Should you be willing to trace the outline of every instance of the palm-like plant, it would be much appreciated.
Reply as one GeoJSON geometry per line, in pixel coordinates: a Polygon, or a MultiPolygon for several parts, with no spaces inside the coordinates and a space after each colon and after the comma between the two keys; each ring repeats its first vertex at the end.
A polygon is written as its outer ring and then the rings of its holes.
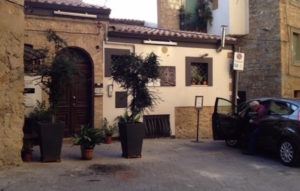
{"type": "Polygon", "coordinates": [[[80,145],[82,149],[93,149],[95,146],[100,144],[104,142],[105,137],[103,133],[103,131],[101,131],[101,129],[92,128],[88,125],[82,125],[81,128],[81,133],[79,134],[75,134],[73,137],[73,141],[74,145],[80,145]]]}

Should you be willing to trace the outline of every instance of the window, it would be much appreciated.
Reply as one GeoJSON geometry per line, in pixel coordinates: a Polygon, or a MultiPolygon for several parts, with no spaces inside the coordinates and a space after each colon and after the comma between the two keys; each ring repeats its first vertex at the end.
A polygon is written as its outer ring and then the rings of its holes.
{"type": "Polygon", "coordinates": [[[211,86],[213,85],[212,74],[212,59],[210,58],[204,58],[191,57],[187,57],[186,60],[186,86],[195,85],[206,85],[211,86]]]}
{"type": "Polygon", "coordinates": [[[214,10],[218,9],[218,1],[220,0],[212,0],[212,10],[214,10]]]}
{"type": "Polygon", "coordinates": [[[176,86],[176,68],[173,66],[161,66],[160,65],[159,70],[160,86],[176,86]]]}
{"type": "Polygon", "coordinates": [[[294,90],[294,98],[298,98],[299,100],[300,96],[300,90],[294,90]]]}
{"type": "Polygon", "coordinates": [[[296,32],[293,32],[293,43],[292,47],[293,57],[293,63],[297,65],[300,65],[300,34],[296,32]]]}
{"type": "Polygon", "coordinates": [[[127,108],[127,92],[115,92],[115,107],[118,108],[127,108]]]}
{"type": "Polygon", "coordinates": [[[111,49],[107,48],[106,50],[105,48],[105,77],[111,77],[111,66],[114,61],[120,58],[121,54],[122,55],[130,54],[130,50],[126,49],[111,49]]]}
{"type": "Polygon", "coordinates": [[[290,104],[289,103],[281,102],[273,102],[275,101],[271,102],[270,106],[270,110],[271,114],[287,115],[292,113],[293,112],[290,107],[290,104]]]}
{"type": "Polygon", "coordinates": [[[41,65],[47,54],[47,50],[45,49],[34,49],[33,45],[25,44],[24,47],[24,72],[27,74],[39,73],[39,70],[41,65]]]}

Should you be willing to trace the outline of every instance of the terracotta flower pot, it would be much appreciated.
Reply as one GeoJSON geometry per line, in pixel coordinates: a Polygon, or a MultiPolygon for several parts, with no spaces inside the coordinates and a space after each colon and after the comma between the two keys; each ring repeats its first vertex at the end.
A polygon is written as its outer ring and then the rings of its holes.
{"type": "Polygon", "coordinates": [[[32,153],[30,152],[24,152],[22,158],[23,161],[26,162],[31,162],[32,160],[32,153]]]}
{"type": "Polygon", "coordinates": [[[112,136],[107,136],[106,139],[106,144],[110,144],[112,141],[112,136]]]}
{"type": "Polygon", "coordinates": [[[81,152],[82,156],[81,154],[83,160],[91,160],[93,157],[93,152],[94,154],[93,149],[87,149],[81,148],[81,152]]]}

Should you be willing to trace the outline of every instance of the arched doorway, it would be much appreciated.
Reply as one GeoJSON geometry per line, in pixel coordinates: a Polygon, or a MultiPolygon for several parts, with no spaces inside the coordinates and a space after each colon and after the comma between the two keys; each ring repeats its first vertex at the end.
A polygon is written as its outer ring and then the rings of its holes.
{"type": "Polygon", "coordinates": [[[93,71],[92,62],[90,57],[88,53],[83,50],[79,48],[68,47],[61,50],[58,54],[62,54],[67,57],[70,57],[79,70],[81,75],[73,77],[72,81],[72,85],[66,86],[62,89],[62,95],[57,107],[56,117],[59,121],[63,121],[65,123],[64,136],[69,137],[73,135],[80,132],[81,125],[86,124],[93,124],[93,111],[92,113],[93,96],[92,92],[93,86],[93,71]]]}

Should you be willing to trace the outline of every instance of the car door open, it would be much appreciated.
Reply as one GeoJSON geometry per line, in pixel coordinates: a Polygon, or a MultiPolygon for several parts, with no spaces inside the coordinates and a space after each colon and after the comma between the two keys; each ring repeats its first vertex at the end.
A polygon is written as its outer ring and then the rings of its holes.
{"type": "Polygon", "coordinates": [[[238,138],[238,124],[237,126],[238,120],[238,116],[232,112],[234,111],[232,102],[223,98],[216,98],[213,116],[212,116],[213,136],[214,140],[236,139],[238,138]]]}

